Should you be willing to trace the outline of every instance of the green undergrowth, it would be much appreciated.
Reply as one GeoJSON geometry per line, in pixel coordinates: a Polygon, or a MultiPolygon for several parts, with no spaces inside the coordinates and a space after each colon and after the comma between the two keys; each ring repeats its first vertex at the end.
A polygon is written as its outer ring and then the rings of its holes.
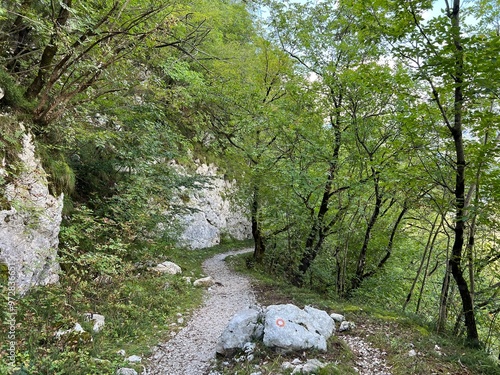
{"type": "MultiPolygon", "coordinates": [[[[393,375],[406,375],[411,374],[496,375],[500,374],[500,364],[483,351],[467,348],[459,338],[436,334],[432,323],[420,316],[399,311],[385,310],[353,300],[340,300],[330,295],[323,295],[305,288],[298,288],[274,275],[270,275],[257,265],[250,269],[246,266],[248,255],[239,255],[227,259],[233,269],[251,276],[259,304],[266,306],[273,304],[292,303],[300,307],[310,305],[325,310],[329,313],[336,312],[344,315],[346,319],[356,324],[355,330],[351,332],[376,348],[387,353],[386,359],[393,375]],[[409,356],[411,350],[416,352],[416,356],[409,356]]],[[[343,333],[338,333],[329,346],[329,351],[322,356],[332,365],[318,373],[331,374],[353,374],[354,356],[347,346],[339,343],[343,333]]],[[[277,368],[285,360],[277,353],[267,350],[263,359],[258,366],[263,375],[274,373],[269,364],[277,368]]],[[[229,362],[230,373],[249,374],[255,371],[255,363],[250,366],[229,362]],[[245,367],[254,369],[248,372],[245,367]]],[[[307,356],[322,360],[321,356],[307,356]]]]}
{"type": "MultiPolygon", "coordinates": [[[[133,365],[124,360],[127,356],[136,355],[146,359],[155,345],[168,339],[173,332],[181,328],[177,321],[181,315],[186,322],[193,310],[201,304],[203,291],[186,282],[184,276],[195,278],[204,276],[201,267],[203,260],[215,254],[249,246],[249,242],[229,242],[209,249],[190,251],[182,249],[170,249],[162,254],[158,249],[151,249],[151,254],[140,262],[125,263],[118,274],[93,281],[76,280],[70,275],[62,274],[58,285],[36,288],[15,301],[16,315],[15,344],[16,360],[15,367],[9,365],[8,353],[10,341],[7,324],[2,325],[0,332],[0,374],[22,374],[31,375],[46,374],[99,375],[114,374],[119,367],[134,367],[138,372],[142,371],[142,364],[133,365]],[[166,260],[176,262],[183,270],[182,275],[163,275],[150,270],[150,266],[166,260]],[[97,313],[105,316],[105,328],[94,334],[91,322],[85,322],[82,316],[86,313],[97,313]],[[58,330],[67,330],[74,327],[76,323],[80,323],[87,333],[62,335],[60,339],[55,336],[58,330]],[[118,350],[125,350],[126,356],[120,355],[118,350]]],[[[4,287],[1,301],[2,321],[9,319],[6,292],[4,287]]]]}

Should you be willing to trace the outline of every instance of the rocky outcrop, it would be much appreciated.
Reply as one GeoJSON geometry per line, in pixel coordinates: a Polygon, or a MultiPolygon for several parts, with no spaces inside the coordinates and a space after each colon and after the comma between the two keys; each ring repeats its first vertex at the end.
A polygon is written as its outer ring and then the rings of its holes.
{"type": "Polygon", "coordinates": [[[221,242],[221,238],[225,235],[232,238],[240,240],[246,239],[251,237],[251,225],[243,209],[229,199],[234,192],[234,184],[220,177],[215,166],[202,164],[197,169],[195,173],[200,176],[208,177],[209,181],[203,186],[191,193],[185,200],[185,205],[191,209],[192,213],[182,216],[178,218],[181,225],[184,228],[180,238],[179,244],[192,249],[199,249],[214,246],[221,242]]]}
{"type": "MultiPolygon", "coordinates": [[[[5,186],[5,197],[10,205],[10,209],[0,211],[0,262],[7,265],[9,272],[9,280],[15,284],[17,292],[24,294],[31,286],[51,284],[58,281],[59,264],[56,259],[63,201],[62,195],[58,198],[53,197],[49,192],[47,179],[40,162],[35,155],[35,148],[30,135],[26,133],[22,139],[22,151],[19,155],[19,173],[15,176],[9,176],[10,183],[5,186]]],[[[5,179],[7,173],[3,167],[0,171],[5,179]]]]}

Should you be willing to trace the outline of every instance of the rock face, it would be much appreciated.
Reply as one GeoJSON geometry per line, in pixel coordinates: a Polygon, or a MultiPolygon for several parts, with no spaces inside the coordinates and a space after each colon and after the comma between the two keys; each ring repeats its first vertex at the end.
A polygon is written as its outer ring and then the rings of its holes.
{"type": "MultiPolygon", "coordinates": [[[[56,260],[59,233],[63,203],[63,196],[56,198],[49,194],[47,179],[40,162],[35,156],[35,148],[30,135],[25,133],[22,140],[22,151],[19,157],[22,172],[10,183],[5,188],[5,195],[12,208],[0,211],[0,262],[8,265],[10,281],[15,283],[17,292],[23,294],[32,286],[50,284],[58,281],[59,265],[56,260]]],[[[5,177],[6,171],[0,167],[0,173],[5,177]]]]}
{"type": "Polygon", "coordinates": [[[232,238],[240,240],[246,239],[251,237],[251,225],[248,219],[244,214],[243,210],[227,198],[234,190],[234,184],[231,183],[218,176],[216,167],[212,165],[206,165],[204,164],[197,167],[196,174],[202,176],[209,177],[210,181],[205,187],[200,189],[189,195],[186,205],[193,209],[193,213],[180,217],[179,220],[184,229],[179,242],[180,245],[193,249],[199,249],[213,246],[219,244],[221,240],[221,236],[226,235],[232,238]]]}
{"type": "Polygon", "coordinates": [[[263,342],[265,346],[276,348],[286,352],[297,350],[314,348],[325,352],[327,348],[326,340],[331,336],[335,328],[334,322],[326,312],[311,307],[307,307],[303,310],[292,304],[284,305],[272,305],[267,307],[265,314],[265,324],[263,342]]]}

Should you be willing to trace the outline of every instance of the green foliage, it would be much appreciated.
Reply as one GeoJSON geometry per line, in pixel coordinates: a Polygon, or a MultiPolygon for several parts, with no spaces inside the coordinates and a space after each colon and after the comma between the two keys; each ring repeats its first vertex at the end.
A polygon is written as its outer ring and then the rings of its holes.
{"type": "Polygon", "coordinates": [[[2,131],[0,135],[0,156],[1,162],[0,169],[3,171],[0,174],[0,209],[6,209],[10,208],[10,204],[7,200],[4,193],[5,186],[19,172],[18,167],[18,154],[21,150],[21,139],[23,132],[15,115],[1,114],[0,117],[0,124],[2,131]]]}
{"type": "Polygon", "coordinates": [[[85,280],[89,281],[100,275],[117,275],[123,266],[123,259],[130,245],[129,245],[114,237],[119,233],[115,228],[112,221],[96,217],[91,210],[85,207],[78,207],[73,213],[71,221],[62,226],[60,234],[60,260],[61,266],[66,272],[74,277],[75,281],[81,280],[85,280]]]}
{"type": "Polygon", "coordinates": [[[66,160],[64,153],[56,149],[52,150],[47,144],[40,143],[38,149],[38,153],[42,161],[42,165],[49,178],[49,187],[53,195],[57,196],[63,193],[67,196],[70,196],[74,193],[76,181],[75,173],[66,160]]]}
{"type": "Polygon", "coordinates": [[[35,104],[25,99],[24,94],[22,88],[8,72],[0,65],[0,88],[2,88],[5,96],[0,100],[0,109],[4,109],[6,107],[11,107],[17,110],[32,110],[35,104]]]}

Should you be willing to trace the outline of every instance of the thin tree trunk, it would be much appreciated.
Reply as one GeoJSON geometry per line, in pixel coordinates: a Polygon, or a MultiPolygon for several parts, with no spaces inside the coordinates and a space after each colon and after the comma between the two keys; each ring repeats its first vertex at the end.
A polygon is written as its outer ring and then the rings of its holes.
{"type": "Polygon", "coordinates": [[[446,322],[447,321],[448,305],[449,291],[451,271],[450,267],[449,260],[447,260],[445,274],[443,280],[441,292],[440,297],[439,312],[437,324],[437,332],[442,334],[445,330],[446,322]]]}
{"type": "Polygon", "coordinates": [[[435,242],[438,235],[441,227],[443,223],[443,218],[435,232],[429,247],[426,264],[425,269],[423,273],[423,278],[419,292],[419,296],[417,300],[416,311],[417,314],[419,311],[420,306],[428,274],[428,271],[431,257],[434,247],[435,242]]]}
{"type": "Polygon", "coordinates": [[[366,229],[363,244],[360,251],[358,258],[356,272],[354,276],[351,281],[351,290],[355,290],[360,287],[365,269],[366,263],[366,259],[368,248],[369,243],[371,238],[372,231],[377,221],[379,216],[382,203],[382,198],[379,187],[379,179],[378,175],[372,167],[372,171],[374,176],[375,202],[375,206],[366,229]]]}
{"type": "Polygon", "coordinates": [[[450,286],[451,269],[449,261],[449,254],[450,238],[448,234],[447,248],[446,257],[446,265],[445,274],[443,279],[440,297],[439,310],[438,318],[437,323],[437,333],[443,333],[445,329],[447,319],[448,311],[449,290],[450,286]]]}
{"type": "Polygon", "coordinates": [[[411,287],[409,292],[403,305],[403,311],[405,311],[407,306],[408,305],[410,301],[417,282],[420,276],[426,257],[428,250],[430,246],[438,218],[440,217],[439,213],[432,224],[424,251],[417,273],[414,279],[411,287]]]}
{"type": "Polygon", "coordinates": [[[251,214],[252,234],[254,241],[254,251],[253,256],[254,260],[258,263],[262,263],[263,258],[265,253],[265,246],[264,241],[261,230],[259,220],[259,190],[258,186],[254,186],[253,191],[251,210],[251,214]]]}
{"type": "Polygon", "coordinates": [[[378,270],[382,269],[385,264],[388,260],[391,257],[394,243],[394,239],[398,231],[399,226],[403,219],[406,212],[407,212],[408,208],[405,202],[401,211],[396,220],[392,229],[386,249],[386,253],[384,257],[380,260],[376,268],[373,269],[369,272],[363,274],[362,279],[363,280],[374,275],[378,270]]]}

